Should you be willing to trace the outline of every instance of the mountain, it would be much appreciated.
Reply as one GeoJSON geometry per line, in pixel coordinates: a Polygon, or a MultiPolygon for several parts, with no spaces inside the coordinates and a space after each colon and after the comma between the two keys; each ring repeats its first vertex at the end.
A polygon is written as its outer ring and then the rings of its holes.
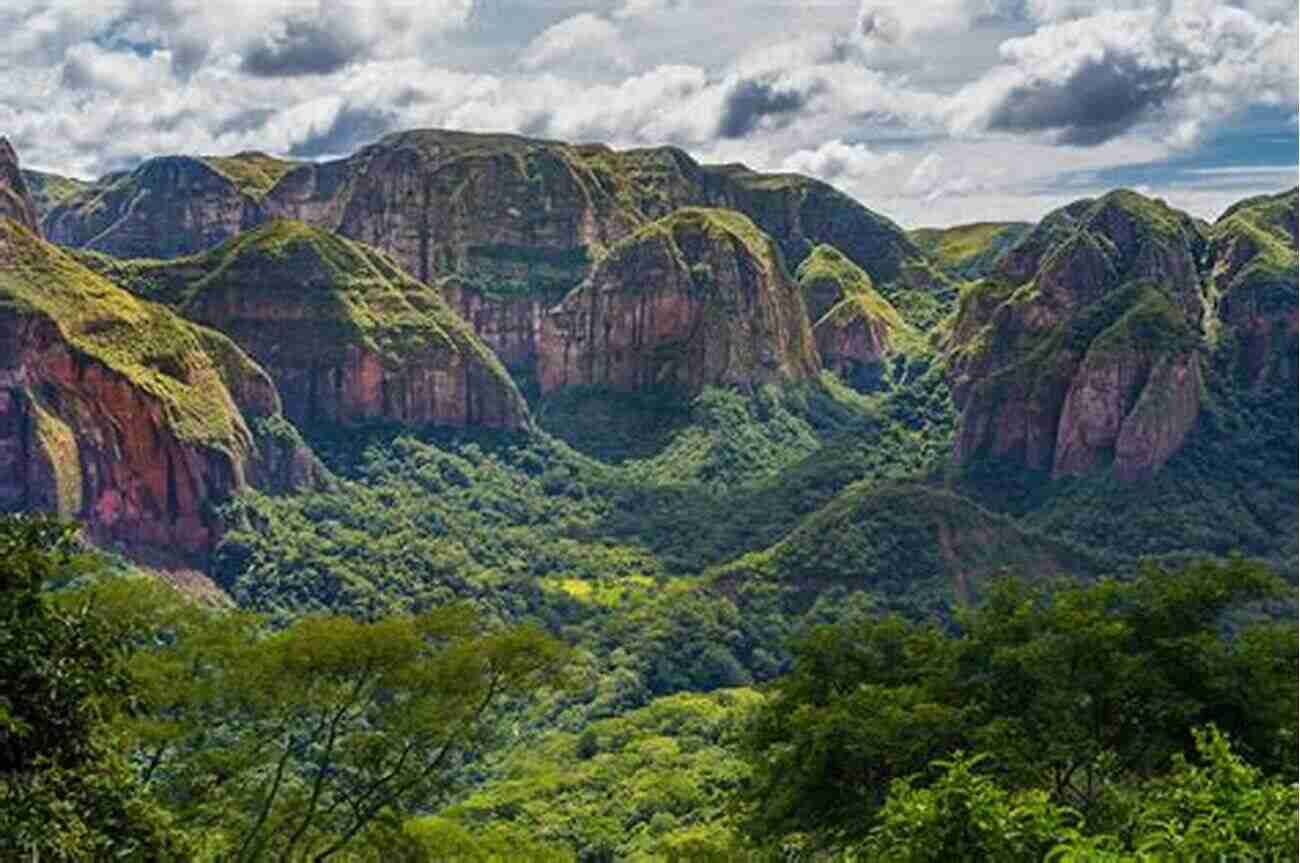
{"type": "Polygon", "coordinates": [[[22,175],[27,184],[38,219],[43,220],[53,208],[92,185],[87,181],[55,174],[23,168],[22,175]]]}
{"type": "Polygon", "coordinates": [[[955,460],[963,465],[988,457],[1057,476],[1083,473],[1111,465],[1118,476],[1131,480],[1152,474],[1179,448],[1198,416],[1202,387],[1201,341],[1203,306],[1201,271],[1209,251],[1209,242],[1192,218],[1130,191],[1118,191],[1096,200],[1079,201],[1053,213],[1000,258],[995,274],[965,289],[949,339],[949,370],[960,418],[955,460]]]}
{"type": "Polygon", "coordinates": [[[46,235],[53,243],[88,248],[123,257],[175,257],[202,251],[260,222],[259,200],[293,164],[255,151],[228,157],[167,156],[148,160],[132,171],[110,174],[72,194],[51,208],[41,221],[46,235]]]}
{"type": "Polygon", "coordinates": [[[224,332],[269,371],[283,399],[286,416],[301,427],[386,421],[414,426],[439,425],[520,428],[529,424],[529,409],[500,363],[434,288],[409,276],[380,251],[300,222],[275,220],[248,231],[201,255],[165,261],[147,259],[123,261],[83,252],[83,261],[139,294],[167,303],[188,318],[224,332]]]}
{"type": "Polygon", "coordinates": [[[830,243],[865,271],[908,319],[929,325],[949,311],[956,291],[899,227],[825,183],[803,176],[762,174],[738,165],[706,166],[673,147],[617,151],[602,145],[577,145],[514,136],[419,130],[393,134],[341,160],[296,165],[251,152],[224,159],[177,156],[149,160],[130,173],[106,177],[54,208],[44,219],[47,235],[60,244],[90,248],[121,257],[177,257],[205,249],[273,218],[295,219],[377,247],[422,281],[441,282],[444,293],[529,392],[538,388],[536,340],[545,312],[590,275],[605,252],[643,227],[685,206],[728,208],[742,213],[774,239],[792,270],[820,244],[830,243]]]}
{"type": "Polygon", "coordinates": [[[1248,199],[1230,207],[1210,230],[1215,323],[1224,337],[1236,337],[1235,352],[1239,370],[1251,387],[1258,390],[1272,380],[1295,388],[1297,379],[1295,342],[1297,337],[1297,188],[1285,193],[1248,199]]]}
{"type": "Polygon", "coordinates": [[[772,380],[796,380],[816,374],[819,363],[800,290],[789,275],[776,244],[743,215],[729,210],[683,208],[634,232],[603,255],[588,278],[547,314],[542,326],[538,373],[543,393],[567,386],[601,386],[624,392],[658,388],[696,395],[709,383],[751,388],[772,380]]]}
{"type": "Polygon", "coordinates": [[[1011,519],[985,510],[970,500],[946,490],[912,483],[864,483],[851,485],[801,523],[776,545],[715,569],[710,576],[715,587],[738,597],[741,603],[764,603],[773,589],[787,595],[786,602],[798,608],[825,590],[864,590],[881,597],[913,603],[923,596],[937,604],[971,602],[986,579],[1001,572],[1047,577],[1068,573],[1078,576],[1100,573],[1100,562],[1081,548],[1026,529],[1011,519]]]}
{"type": "Polygon", "coordinates": [[[819,355],[826,366],[860,390],[876,389],[881,382],[884,360],[897,349],[900,339],[908,339],[910,329],[890,302],[876,291],[870,276],[833,246],[824,244],[816,246],[799,266],[796,276],[806,301],[819,355]]]}
{"type": "Polygon", "coordinates": [[[214,506],[251,485],[283,489],[312,483],[319,474],[313,458],[281,416],[279,398],[268,375],[224,335],[182,320],[163,306],[140,300],[88,269],[11,218],[0,218],[0,477],[0,506],[7,510],[49,509],[83,521],[90,535],[101,543],[158,550],[167,555],[202,555],[213,547],[223,528],[214,506]]]}
{"type": "Polygon", "coordinates": [[[980,222],[944,228],[925,228],[908,231],[908,237],[948,275],[958,280],[973,280],[991,275],[995,270],[998,258],[1022,239],[1035,226],[1022,222],[980,222]]]}

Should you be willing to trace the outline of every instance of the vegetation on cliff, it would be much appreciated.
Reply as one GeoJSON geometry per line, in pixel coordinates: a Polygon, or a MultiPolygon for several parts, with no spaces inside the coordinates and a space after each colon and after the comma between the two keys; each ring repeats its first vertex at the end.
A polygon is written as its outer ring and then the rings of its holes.
{"type": "Polygon", "coordinates": [[[50,322],[72,349],[123,376],[163,404],[170,427],[179,438],[234,450],[243,449],[250,436],[233,394],[244,390],[244,379],[265,378],[265,373],[223,335],[187,322],[163,306],[137,298],[81,264],[70,255],[7,220],[0,220],[0,296],[9,314],[40,317],[50,322]]]}

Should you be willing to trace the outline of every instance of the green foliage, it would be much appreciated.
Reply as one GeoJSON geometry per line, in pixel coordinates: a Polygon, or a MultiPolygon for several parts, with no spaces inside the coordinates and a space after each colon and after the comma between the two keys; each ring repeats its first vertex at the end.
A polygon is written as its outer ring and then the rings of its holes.
{"type": "Polygon", "coordinates": [[[931,765],[938,778],[918,787],[919,776],[896,781],[867,840],[844,856],[848,860],[875,860],[908,863],[991,860],[1060,863],[1150,863],[1157,861],[1285,861],[1297,856],[1297,788],[1263,774],[1231,749],[1226,737],[1212,725],[1194,730],[1196,759],[1175,755],[1167,772],[1139,784],[1116,783],[1107,789],[1113,807],[1122,814],[1120,828],[1111,832],[1084,821],[1078,813],[1052,803],[1044,790],[1010,791],[987,769],[989,757],[956,755],[931,765]]]}
{"type": "Polygon", "coordinates": [[[391,616],[370,624],[342,617],[305,617],[281,632],[267,632],[256,617],[238,613],[139,614],[142,633],[159,633],[137,645],[131,664],[141,703],[136,717],[122,727],[138,749],[146,787],[223,860],[296,859],[324,860],[363,840],[381,814],[406,813],[446,798],[451,771],[494,727],[487,720],[499,700],[524,696],[557,680],[566,656],[561,646],[530,627],[484,630],[467,609],[447,608],[411,617],[391,616]]]}
{"type": "Polygon", "coordinates": [[[1192,750],[1191,728],[1211,721],[1234,736],[1258,768],[1294,780],[1296,757],[1296,630],[1292,627],[1253,626],[1234,639],[1218,632],[1225,610],[1288,591],[1268,568],[1240,561],[1196,563],[1174,573],[1147,566],[1131,581],[1102,580],[1093,585],[1046,588],[1010,578],[994,583],[984,604],[959,615],[960,635],[888,618],[814,630],[799,646],[793,673],[778,682],[747,736],[745,749],[755,780],[746,793],[749,832],[768,841],[793,832],[807,832],[834,846],[869,834],[892,781],[922,771],[929,762],[959,750],[989,752],[1012,789],[1045,792],[1042,802],[1074,808],[1100,828],[1109,828],[1108,788],[1121,781],[1159,775],[1174,755],[1192,750]]]}
{"type": "Polygon", "coordinates": [[[45,859],[63,861],[130,858],[167,861],[188,859],[188,842],[174,828],[169,817],[143,794],[109,725],[130,705],[135,692],[122,661],[126,642],[104,611],[87,602],[57,604],[43,589],[81,577],[99,564],[79,549],[73,527],[46,517],[0,517],[0,854],[9,859],[45,859]]]}
{"type": "Polygon", "coordinates": [[[660,699],[617,717],[591,723],[581,734],[549,733],[531,745],[515,751],[494,767],[485,785],[442,814],[474,836],[496,834],[509,827],[549,846],[568,850],[580,860],[609,859],[643,861],[681,858],[689,847],[732,848],[736,840],[726,820],[727,805],[748,771],[731,744],[750,712],[762,699],[757,692],[743,689],[717,691],[707,695],[683,694],[660,699]]]}
{"type": "Polygon", "coordinates": [[[981,768],[984,756],[968,756],[958,750],[950,759],[936,759],[931,768],[940,775],[927,785],[917,787],[915,778],[896,779],[867,839],[848,856],[849,860],[878,861],[885,863],[947,863],[951,861],[997,861],[1001,863],[1038,863],[1071,830],[1078,817],[1071,810],[1053,803],[1046,792],[1039,790],[1008,792],[981,768]]]}

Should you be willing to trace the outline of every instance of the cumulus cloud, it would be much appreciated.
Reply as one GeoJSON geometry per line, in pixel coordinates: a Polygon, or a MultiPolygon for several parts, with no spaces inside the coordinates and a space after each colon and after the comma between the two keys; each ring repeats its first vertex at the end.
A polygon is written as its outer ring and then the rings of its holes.
{"type": "Polygon", "coordinates": [[[583,13],[566,19],[548,28],[535,38],[522,55],[519,63],[523,68],[533,70],[559,63],[582,65],[605,63],[624,69],[630,65],[630,58],[622,42],[618,28],[608,20],[590,13],[583,13]]]}
{"type": "Polygon", "coordinates": [[[1099,14],[1047,26],[1026,37],[1007,41],[1000,50],[1005,63],[959,93],[952,106],[953,127],[958,131],[984,130],[1049,133],[1060,144],[1091,146],[1115,138],[1146,122],[1162,126],[1157,133],[1183,146],[1195,143],[1207,126],[1252,103],[1283,104],[1296,100],[1295,25],[1263,21],[1244,9],[1192,2],[1172,2],[1164,9],[1099,14]]]}
{"type": "Polygon", "coordinates": [[[771,80],[741,78],[729,87],[725,96],[716,132],[723,138],[742,137],[756,131],[765,120],[770,120],[778,125],[790,121],[791,117],[805,107],[813,96],[820,92],[821,84],[815,84],[802,88],[771,80]]]}
{"type": "Polygon", "coordinates": [[[264,37],[247,48],[240,64],[241,70],[251,75],[266,77],[276,77],[315,74],[328,74],[342,68],[362,55],[366,46],[355,34],[334,31],[315,19],[303,17],[294,17],[280,22],[264,37]]]}
{"type": "Polygon", "coordinates": [[[615,18],[624,19],[649,17],[689,9],[692,5],[692,0],[625,0],[613,13],[615,18]]]}
{"type": "Polygon", "coordinates": [[[887,171],[896,169],[905,161],[899,152],[876,153],[863,144],[847,144],[839,140],[833,140],[815,149],[799,150],[786,157],[781,166],[785,171],[807,174],[833,184],[844,184],[852,187],[865,180],[887,171]]]}
{"type": "Polygon", "coordinates": [[[327,121],[320,123],[310,123],[303,128],[301,137],[289,147],[288,154],[299,158],[311,158],[346,155],[366,144],[373,142],[396,127],[397,117],[391,112],[374,106],[353,104],[349,102],[334,100],[335,104],[327,107],[327,121]]]}
{"type": "MultiPolygon", "coordinates": [[[[1297,16],[1293,0],[846,0],[812,4],[795,0],[758,0],[592,0],[583,3],[363,0],[0,0],[1,132],[13,138],[27,164],[84,176],[131,165],[151,155],[260,149],[314,159],[349,152],[395,129],[427,126],[514,132],[623,147],[674,144],[709,162],[742,160],[756,168],[815,174],[908,221],[968,206],[976,216],[980,200],[997,207],[1018,195],[1046,201],[1051,184],[1165,158],[1180,147],[1185,160],[1210,133],[1232,127],[1241,112],[1269,105],[1270,134],[1295,137],[1297,16]]],[[[1260,187],[1277,175],[1260,172],[1260,187]]]]}

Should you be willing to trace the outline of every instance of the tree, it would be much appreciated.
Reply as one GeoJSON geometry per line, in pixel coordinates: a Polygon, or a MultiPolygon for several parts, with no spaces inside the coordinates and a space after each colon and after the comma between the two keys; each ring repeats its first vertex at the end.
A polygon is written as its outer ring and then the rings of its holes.
{"type": "Polygon", "coordinates": [[[44,589],[97,569],[95,558],[82,552],[73,526],[47,517],[0,516],[0,851],[33,859],[72,860],[132,857],[157,860],[188,859],[188,846],[165,815],[142,794],[109,724],[130,706],[133,689],[123,664],[125,646],[96,606],[85,602],[56,602],[44,589]]]}
{"type": "Polygon", "coordinates": [[[451,608],[365,623],[338,616],[307,616],[281,632],[269,632],[259,617],[238,613],[179,618],[157,649],[138,651],[132,663],[146,709],[131,728],[141,750],[144,781],[186,826],[223,838],[223,860],[328,860],[354,844],[380,816],[436,806],[449,790],[448,775],[491,725],[491,707],[501,699],[524,695],[559,678],[565,654],[561,646],[535,629],[523,626],[486,630],[466,608],[451,608]]]}
{"type": "Polygon", "coordinates": [[[1044,586],[1009,577],[991,585],[984,605],[960,614],[957,634],[890,618],[817,629],[798,646],[794,672],[779,682],[747,734],[746,751],[754,776],[744,800],[748,833],[762,841],[804,831],[835,847],[854,843],[870,831],[894,779],[923,774],[930,762],[959,750],[989,753],[1012,790],[1044,789],[1054,805],[1071,807],[1096,822],[1115,782],[1149,777],[1166,768],[1174,755],[1194,751],[1193,727],[1214,722],[1235,738],[1254,765],[1287,776],[1295,776],[1297,644],[1295,626],[1248,625],[1234,635],[1226,632],[1226,611],[1290,590],[1268,567],[1241,560],[1195,563],[1171,573],[1146,565],[1133,580],[1044,586]]]}

